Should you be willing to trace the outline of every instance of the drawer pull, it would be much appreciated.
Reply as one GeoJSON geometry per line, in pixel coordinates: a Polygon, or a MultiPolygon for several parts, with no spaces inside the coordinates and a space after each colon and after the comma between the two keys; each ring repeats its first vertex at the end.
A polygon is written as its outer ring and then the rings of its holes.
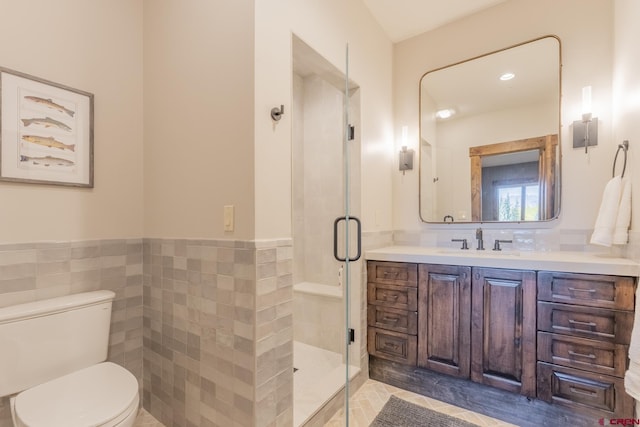
{"type": "Polygon", "coordinates": [[[397,318],[388,317],[384,316],[386,317],[383,317],[383,321],[388,322],[392,322],[394,323],[399,321],[399,318],[395,317],[397,318]]]}
{"type": "Polygon", "coordinates": [[[592,328],[598,325],[595,324],[597,323],[592,322],[588,322],[578,321],[571,319],[570,318],[568,322],[572,325],[588,326],[588,327],[592,328]]]}
{"type": "Polygon", "coordinates": [[[597,291],[594,289],[583,289],[570,287],[568,290],[573,292],[574,291],[583,292],[594,293],[597,291]]]}
{"type": "Polygon", "coordinates": [[[595,396],[597,393],[593,391],[589,390],[582,389],[574,387],[570,387],[570,391],[576,394],[580,394],[585,395],[591,397],[595,396]]]}
{"type": "Polygon", "coordinates": [[[585,354],[579,353],[569,350],[568,353],[570,356],[575,357],[582,357],[592,359],[596,359],[596,356],[593,354],[585,354]]]}
{"type": "Polygon", "coordinates": [[[397,300],[399,296],[398,294],[392,294],[390,295],[386,292],[382,294],[383,299],[390,299],[397,300]]]}
{"type": "Polygon", "coordinates": [[[393,272],[389,271],[384,271],[383,276],[384,274],[384,278],[389,278],[390,276],[395,279],[398,276],[399,272],[397,271],[393,272]]]}

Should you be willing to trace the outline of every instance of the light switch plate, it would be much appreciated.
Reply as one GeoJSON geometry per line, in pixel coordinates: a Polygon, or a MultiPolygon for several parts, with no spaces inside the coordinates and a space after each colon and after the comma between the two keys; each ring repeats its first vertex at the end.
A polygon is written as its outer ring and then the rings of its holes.
{"type": "Polygon", "coordinates": [[[225,206],[224,207],[224,231],[233,231],[234,229],[234,206],[232,205],[227,205],[225,206]]]}

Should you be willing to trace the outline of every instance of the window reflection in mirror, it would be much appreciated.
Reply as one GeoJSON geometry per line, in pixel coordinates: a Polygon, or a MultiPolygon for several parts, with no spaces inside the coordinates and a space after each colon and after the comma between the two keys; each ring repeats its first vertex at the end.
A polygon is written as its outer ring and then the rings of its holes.
{"type": "Polygon", "coordinates": [[[425,73],[420,82],[420,216],[424,222],[442,222],[453,216],[455,222],[528,221],[541,221],[553,219],[559,214],[560,186],[560,146],[558,139],[560,124],[560,42],[555,36],[547,36],[425,73]],[[503,152],[484,152],[474,159],[469,150],[475,147],[496,147],[506,142],[516,145],[503,152]],[[499,80],[507,72],[514,74],[510,80],[499,80]],[[513,166],[495,164],[506,160],[513,166]],[[526,144],[536,140],[536,144],[527,148],[526,144]],[[473,170],[479,171],[474,181],[473,170]]]}
{"type": "Polygon", "coordinates": [[[487,156],[482,159],[482,220],[487,221],[535,221],[540,219],[541,200],[540,195],[539,150],[529,150],[524,152],[487,156]]]}

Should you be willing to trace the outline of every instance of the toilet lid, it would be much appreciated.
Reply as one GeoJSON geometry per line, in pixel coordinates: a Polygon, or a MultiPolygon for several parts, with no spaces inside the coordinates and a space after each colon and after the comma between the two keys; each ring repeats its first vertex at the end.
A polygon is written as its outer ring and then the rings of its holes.
{"type": "Polygon", "coordinates": [[[16,396],[15,403],[16,414],[23,423],[30,426],[63,427],[70,427],[74,426],[83,427],[102,425],[119,416],[131,406],[137,407],[138,402],[134,402],[138,397],[138,384],[136,378],[128,371],[120,366],[110,362],[104,362],[72,373],[24,391],[16,396]]]}

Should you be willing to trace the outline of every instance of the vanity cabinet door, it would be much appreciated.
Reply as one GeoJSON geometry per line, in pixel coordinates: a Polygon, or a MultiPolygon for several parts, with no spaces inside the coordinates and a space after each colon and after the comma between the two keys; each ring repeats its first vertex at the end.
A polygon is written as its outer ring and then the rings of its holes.
{"type": "Polygon", "coordinates": [[[419,264],[418,305],[418,366],[439,372],[463,378],[469,378],[470,366],[470,327],[471,295],[471,267],[419,264]]]}
{"type": "Polygon", "coordinates": [[[485,268],[473,268],[472,296],[471,355],[471,379],[475,382],[482,383],[532,397],[536,395],[536,272],[528,271],[485,268]]]}

